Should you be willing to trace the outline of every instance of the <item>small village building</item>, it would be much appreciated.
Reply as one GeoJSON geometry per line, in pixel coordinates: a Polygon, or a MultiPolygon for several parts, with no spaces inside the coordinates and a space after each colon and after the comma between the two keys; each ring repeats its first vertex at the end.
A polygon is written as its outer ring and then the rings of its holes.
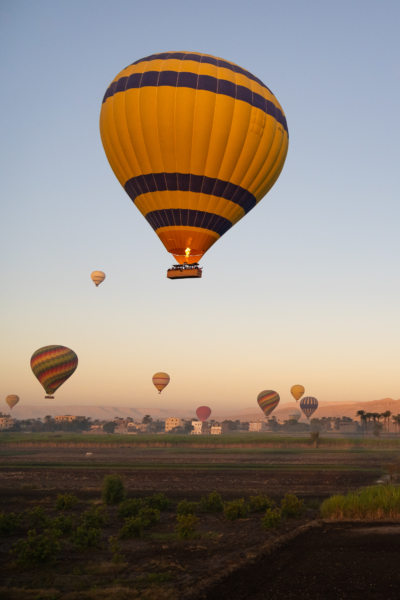
{"type": "Polygon", "coordinates": [[[78,421],[85,421],[86,417],[85,416],[65,415],[61,415],[59,416],[55,416],[54,419],[56,423],[70,423],[78,421]]]}
{"type": "Polygon", "coordinates": [[[194,435],[200,435],[207,432],[209,428],[205,425],[207,424],[202,421],[195,420],[191,422],[192,428],[193,428],[190,433],[194,435]]]}
{"type": "Polygon", "coordinates": [[[257,421],[255,422],[249,422],[249,427],[248,431],[251,432],[260,432],[265,431],[267,430],[267,426],[265,422],[266,421],[257,421]]]}
{"type": "Polygon", "coordinates": [[[222,429],[223,429],[221,425],[212,425],[210,431],[211,435],[221,435],[222,433],[222,429]]]}
{"type": "Polygon", "coordinates": [[[14,425],[16,420],[12,418],[8,415],[2,415],[4,416],[0,416],[0,430],[4,430],[11,429],[14,425]]]}
{"type": "Polygon", "coordinates": [[[180,418],[176,417],[170,417],[166,419],[165,424],[165,432],[169,432],[178,427],[182,427],[184,425],[184,421],[180,418]]]}

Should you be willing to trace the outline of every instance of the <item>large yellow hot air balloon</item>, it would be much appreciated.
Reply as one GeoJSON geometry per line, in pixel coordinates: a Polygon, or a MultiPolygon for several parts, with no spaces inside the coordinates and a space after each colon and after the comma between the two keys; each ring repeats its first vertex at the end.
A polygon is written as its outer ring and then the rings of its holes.
{"type": "Polygon", "coordinates": [[[6,402],[8,405],[11,410],[19,401],[19,396],[14,394],[13,394],[6,396],[6,402]]]}
{"type": "Polygon", "coordinates": [[[290,389],[292,395],[295,399],[297,401],[302,397],[305,391],[305,389],[302,385],[296,384],[291,387],[291,391],[290,389]]]}
{"type": "Polygon", "coordinates": [[[104,280],[105,278],[106,277],[104,272],[100,271],[93,271],[91,274],[91,279],[95,284],[97,288],[104,280]]]}
{"type": "Polygon", "coordinates": [[[264,83],[238,65],[213,56],[192,52],[167,52],[146,57],[135,62],[121,71],[108,87],[103,100],[100,117],[101,139],[109,162],[118,180],[166,247],[180,265],[174,277],[192,276],[190,265],[195,265],[216,241],[259,202],[276,181],[283,167],[288,147],[288,130],[285,116],[277,99],[264,83]]]}
{"type": "Polygon", "coordinates": [[[170,380],[170,376],[166,373],[162,372],[158,372],[153,375],[152,380],[152,381],[154,385],[157,389],[159,393],[167,386],[170,380]]]}

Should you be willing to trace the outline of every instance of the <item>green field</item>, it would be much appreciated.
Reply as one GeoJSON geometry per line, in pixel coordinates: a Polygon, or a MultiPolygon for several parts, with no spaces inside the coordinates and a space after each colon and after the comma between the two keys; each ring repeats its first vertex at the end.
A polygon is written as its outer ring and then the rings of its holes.
{"type": "MultiPolygon", "coordinates": [[[[312,447],[315,442],[310,436],[285,436],[270,434],[248,433],[234,433],[217,436],[207,435],[196,436],[190,435],[156,434],[125,435],[121,434],[105,434],[101,435],[64,433],[14,433],[2,432],[0,436],[0,446],[6,444],[74,444],[83,446],[95,445],[133,447],[137,446],[162,447],[180,446],[189,447],[207,446],[214,447],[228,447],[233,445],[247,448],[264,446],[277,447],[312,447]]],[[[336,437],[322,435],[318,440],[318,447],[346,448],[400,449],[400,437],[336,437]]]]}

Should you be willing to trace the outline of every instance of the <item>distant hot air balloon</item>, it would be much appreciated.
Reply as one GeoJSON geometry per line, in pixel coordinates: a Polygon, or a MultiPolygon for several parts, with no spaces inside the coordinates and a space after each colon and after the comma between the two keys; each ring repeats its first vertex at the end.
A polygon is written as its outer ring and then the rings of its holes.
{"type": "Polygon", "coordinates": [[[291,391],[290,389],[292,395],[295,399],[297,401],[302,397],[305,391],[305,389],[302,385],[296,384],[291,387],[291,391]]]}
{"type": "Polygon", "coordinates": [[[257,401],[261,409],[264,413],[265,417],[269,416],[272,412],[277,406],[279,404],[280,398],[278,393],[272,390],[265,390],[260,392],[257,397],[257,401]]]}
{"type": "Polygon", "coordinates": [[[91,274],[91,279],[95,284],[97,288],[104,280],[105,278],[106,277],[104,272],[100,271],[93,271],[91,274]]]}
{"type": "Polygon", "coordinates": [[[211,409],[207,406],[199,406],[196,410],[196,414],[198,419],[203,422],[207,420],[211,414],[211,409]]]}
{"type": "Polygon", "coordinates": [[[30,363],[33,372],[45,390],[46,394],[45,398],[53,398],[53,393],[73,374],[77,367],[78,363],[78,358],[74,351],[64,346],[58,345],[49,345],[36,350],[32,355],[30,363]]]}
{"type": "Polygon", "coordinates": [[[6,397],[6,402],[8,405],[11,410],[17,403],[18,403],[20,398],[19,397],[18,395],[11,394],[6,397]]]}
{"type": "Polygon", "coordinates": [[[309,396],[305,397],[303,397],[300,402],[300,407],[305,416],[309,419],[316,410],[317,410],[318,406],[318,401],[316,398],[309,396]]]}
{"type": "Polygon", "coordinates": [[[167,273],[172,278],[202,276],[197,263],[212,245],[259,202],[275,183],[283,167],[288,149],[288,130],[285,115],[277,99],[262,81],[246,70],[231,62],[205,54],[181,51],[156,54],[137,60],[117,74],[104,95],[100,117],[100,130],[103,146],[111,167],[122,186],[163,243],[179,264],[167,273]]]}
{"type": "Polygon", "coordinates": [[[288,419],[292,421],[297,421],[300,419],[301,415],[301,414],[299,411],[295,410],[288,415],[288,419]]]}
{"type": "Polygon", "coordinates": [[[153,375],[152,380],[152,381],[154,385],[160,393],[168,384],[170,380],[170,378],[168,374],[163,372],[158,372],[153,375]]]}

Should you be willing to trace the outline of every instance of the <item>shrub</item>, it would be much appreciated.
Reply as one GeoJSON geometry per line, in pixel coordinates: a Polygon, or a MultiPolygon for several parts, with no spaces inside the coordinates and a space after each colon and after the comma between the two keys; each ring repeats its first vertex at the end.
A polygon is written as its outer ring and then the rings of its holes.
{"type": "Polygon", "coordinates": [[[182,515],[195,514],[198,510],[199,506],[197,502],[189,501],[185,499],[181,501],[180,501],[177,506],[177,514],[184,514],[182,515]]]}
{"type": "Polygon", "coordinates": [[[143,500],[139,498],[131,498],[123,501],[119,504],[118,511],[118,516],[121,518],[125,518],[129,517],[136,516],[141,508],[145,505],[143,500]]]}
{"type": "Polygon", "coordinates": [[[112,562],[114,563],[118,563],[122,562],[123,558],[122,554],[121,553],[121,549],[116,536],[110,536],[108,539],[109,544],[109,548],[111,552],[112,556],[112,562]]]}
{"type": "Polygon", "coordinates": [[[142,537],[143,533],[145,527],[142,519],[138,516],[134,517],[130,517],[126,518],[123,526],[119,532],[119,537],[122,539],[131,538],[133,537],[138,538],[142,537]]]}
{"type": "Polygon", "coordinates": [[[73,522],[71,517],[63,515],[59,515],[61,516],[55,518],[50,521],[50,528],[59,531],[61,535],[67,534],[71,532],[73,528],[73,522]]]}
{"type": "Polygon", "coordinates": [[[270,508],[275,508],[276,504],[269,496],[262,494],[254,496],[250,497],[248,502],[250,511],[255,512],[259,512],[264,511],[270,508]]]}
{"type": "Polygon", "coordinates": [[[280,509],[281,507],[281,513],[283,517],[297,517],[301,515],[304,509],[304,501],[300,499],[294,494],[287,493],[281,501],[280,509]]]}
{"type": "Polygon", "coordinates": [[[200,508],[203,512],[207,512],[212,513],[222,512],[224,507],[222,499],[219,493],[214,491],[207,496],[203,496],[200,501],[200,508]]]}
{"type": "Polygon", "coordinates": [[[17,563],[25,566],[43,563],[52,563],[60,549],[60,544],[54,531],[47,531],[39,534],[33,529],[28,531],[27,538],[19,540],[12,547],[11,552],[15,557],[17,563]]]}
{"type": "Polygon", "coordinates": [[[77,527],[73,536],[73,542],[78,548],[83,549],[98,546],[100,540],[101,534],[100,528],[96,527],[92,527],[85,524],[77,527]]]}
{"type": "Polygon", "coordinates": [[[156,493],[151,496],[145,497],[144,502],[151,508],[157,509],[160,511],[167,510],[171,504],[170,501],[164,493],[156,493]]]}
{"type": "Polygon", "coordinates": [[[78,502],[78,498],[75,495],[67,493],[68,494],[60,494],[57,496],[56,503],[56,510],[62,510],[60,511],[68,510],[72,509],[78,502]]]}
{"type": "Polygon", "coordinates": [[[119,533],[119,537],[121,538],[142,537],[145,529],[160,521],[160,511],[156,509],[147,506],[143,506],[139,511],[136,516],[126,517],[124,524],[119,533]]]}
{"type": "Polygon", "coordinates": [[[48,517],[41,506],[37,506],[29,510],[25,511],[25,515],[27,520],[27,526],[29,530],[44,529],[48,525],[49,521],[48,517]]]}
{"type": "Polygon", "coordinates": [[[145,528],[149,527],[154,524],[160,521],[160,510],[146,506],[139,510],[138,516],[142,521],[145,528]]]}
{"type": "Polygon", "coordinates": [[[102,495],[102,499],[105,503],[109,505],[116,504],[120,503],[125,497],[125,491],[123,483],[121,477],[117,475],[108,475],[103,479],[102,495]]]}
{"type": "Polygon", "coordinates": [[[176,518],[177,522],[176,529],[179,539],[189,539],[194,538],[197,534],[196,527],[199,520],[197,516],[192,514],[178,514],[176,518]]]}
{"type": "Polygon", "coordinates": [[[106,510],[104,506],[99,506],[97,507],[93,506],[82,514],[81,519],[81,524],[87,527],[91,527],[98,528],[103,526],[107,524],[108,520],[108,516],[106,510]]]}
{"type": "Polygon", "coordinates": [[[268,529],[276,527],[280,524],[281,520],[281,510],[277,507],[273,508],[267,508],[267,509],[262,519],[262,524],[264,528],[268,529]]]}
{"type": "Polygon", "coordinates": [[[223,511],[226,518],[230,520],[235,520],[241,518],[245,518],[248,514],[248,507],[245,502],[243,498],[234,500],[225,503],[223,511]]]}
{"type": "Polygon", "coordinates": [[[20,515],[13,513],[8,513],[0,512],[0,535],[8,535],[13,533],[19,528],[21,520],[20,515]]]}

